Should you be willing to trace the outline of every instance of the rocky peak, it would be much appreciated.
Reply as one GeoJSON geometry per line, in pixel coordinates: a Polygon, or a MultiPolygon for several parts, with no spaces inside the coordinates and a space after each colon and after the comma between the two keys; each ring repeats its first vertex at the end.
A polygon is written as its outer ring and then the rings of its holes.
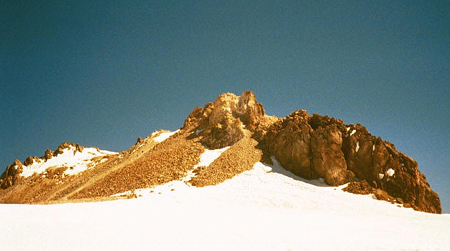
{"type": "Polygon", "coordinates": [[[222,94],[212,103],[207,103],[204,108],[195,108],[184,122],[184,128],[193,130],[196,135],[202,137],[201,142],[210,148],[214,149],[232,145],[244,137],[246,131],[253,132],[257,129],[259,124],[265,119],[265,114],[263,106],[257,102],[254,93],[250,91],[246,91],[239,96],[231,93],[222,94]]]}
{"type": "Polygon", "coordinates": [[[10,165],[8,165],[6,169],[0,178],[0,188],[5,189],[18,183],[21,178],[20,174],[23,172],[23,166],[21,161],[17,160],[16,160],[10,165]]]}
{"type": "Polygon", "coordinates": [[[52,158],[54,153],[53,152],[52,150],[48,149],[45,151],[45,153],[43,158],[46,160],[50,159],[52,158]]]}

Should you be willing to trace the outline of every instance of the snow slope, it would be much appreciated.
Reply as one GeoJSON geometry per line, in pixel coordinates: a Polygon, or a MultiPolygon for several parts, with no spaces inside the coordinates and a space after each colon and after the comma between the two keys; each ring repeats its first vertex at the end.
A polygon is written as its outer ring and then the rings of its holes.
{"type": "Polygon", "coordinates": [[[155,136],[153,140],[156,142],[162,142],[173,135],[179,131],[180,130],[175,130],[177,131],[169,132],[171,131],[164,132],[158,131],[156,131],[150,136],[155,136]],[[155,135],[157,135],[156,137],[155,135]]]}
{"type": "MultiPolygon", "coordinates": [[[[339,188],[326,186],[322,181],[307,181],[297,177],[286,171],[276,162],[272,167],[258,162],[254,168],[216,186],[197,188],[180,181],[141,191],[138,199],[91,203],[48,205],[0,205],[2,232],[0,242],[1,250],[447,250],[450,245],[450,215],[436,215],[418,212],[396,206],[384,201],[374,200],[371,196],[357,195],[343,192],[339,188]]],[[[208,151],[202,159],[210,161],[221,153],[208,151]]]]}

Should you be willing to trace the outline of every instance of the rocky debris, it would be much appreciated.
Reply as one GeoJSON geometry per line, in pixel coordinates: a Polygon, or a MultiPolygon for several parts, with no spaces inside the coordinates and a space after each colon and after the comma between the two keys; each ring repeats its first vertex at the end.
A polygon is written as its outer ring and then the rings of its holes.
{"type": "MultiPolygon", "coordinates": [[[[269,128],[262,142],[267,155],[273,155],[288,170],[304,178],[310,179],[323,178],[328,185],[338,185],[355,181],[365,181],[364,188],[367,184],[378,192],[380,198],[388,198],[376,189],[383,191],[392,197],[391,201],[401,201],[406,204],[410,204],[416,210],[435,213],[441,213],[441,209],[439,197],[430,187],[424,175],[419,171],[417,162],[404,154],[396,150],[393,144],[371,135],[366,128],[359,124],[355,125],[346,125],[340,120],[316,114],[312,116],[303,110],[299,110],[276,122],[269,128]]],[[[348,191],[355,191],[359,189],[348,189],[348,191]]]]}
{"type": "Polygon", "coordinates": [[[140,137],[138,137],[136,142],[135,145],[137,145],[142,143],[145,141],[140,137]]]}
{"type": "Polygon", "coordinates": [[[5,189],[19,183],[22,178],[20,175],[23,171],[23,167],[22,163],[18,160],[16,160],[10,165],[8,165],[6,169],[0,178],[0,188],[5,189]]]}
{"type": "Polygon", "coordinates": [[[396,203],[403,204],[403,206],[408,208],[412,206],[408,203],[406,203],[400,198],[395,198],[387,193],[387,192],[378,188],[374,188],[374,187],[369,185],[369,183],[365,180],[361,181],[357,181],[351,182],[342,190],[344,191],[356,194],[361,194],[365,195],[372,194],[379,200],[382,200],[387,201],[392,203],[396,203]]]}
{"type": "Polygon", "coordinates": [[[375,190],[376,189],[369,185],[369,183],[365,180],[364,180],[359,182],[353,181],[355,182],[351,182],[342,190],[344,191],[356,194],[360,194],[364,195],[373,194],[375,190]]]}
{"type": "Polygon", "coordinates": [[[64,173],[68,168],[69,167],[54,167],[46,169],[45,176],[47,178],[51,179],[55,179],[62,178],[64,173]]]}
{"type": "Polygon", "coordinates": [[[204,147],[196,140],[186,140],[187,135],[179,133],[156,145],[152,150],[145,153],[122,168],[107,175],[107,176],[73,195],[70,199],[77,199],[108,196],[137,189],[150,187],[163,184],[171,181],[180,179],[186,175],[189,170],[193,169],[193,166],[199,162],[200,156],[204,151],[204,147]]]}
{"type": "Polygon", "coordinates": [[[214,185],[221,183],[228,179],[230,179],[236,175],[253,168],[254,164],[260,160],[262,156],[262,151],[256,148],[258,141],[247,137],[245,137],[224,152],[208,166],[201,166],[194,170],[195,176],[189,181],[193,185],[199,187],[214,185]]]}
{"type": "Polygon", "coordinates": [[[226,93],[222,94],[212,103],[207,103],[204,108],[195,108],[185,121],[183,129],[192,130],[194,134],[202,136],[201,142],[211,149],[217,149],[232,145],[242,139],[245,135],[245,129],[255,133],[259,128],[268,123],[271,119],[265,113],[263,106],[257,102],[254,93],[250,91],[245,91],[241,96],[237,96],[231,93],[226,93]]]}

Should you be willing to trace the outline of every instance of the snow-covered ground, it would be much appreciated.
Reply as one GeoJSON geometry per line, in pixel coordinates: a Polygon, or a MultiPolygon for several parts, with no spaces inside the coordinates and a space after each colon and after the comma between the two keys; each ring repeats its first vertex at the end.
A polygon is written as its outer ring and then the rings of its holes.
{"type": "MultiPolygon", "coordinates": [[[[173,182],[151,189],[141,190],[137,199],[92,203],[49,205],[0,205],[1,225],[0,250],[448,250],[450,246],[450,215],[436,215],[417,212],[410,209],[400,208],[387,202],[374,200],[372,196],[356,195],[343,192],[339,188],[326,186],[322,181],[307,181],[297,177],[286,171],[276,163],[272,166],[257,163],[254,168],[216,186],[198,188],[190,186],[183,182],[173,182]]],[[[203,159],[210,161],[218,156],[220,152],[207,152],[203,159]]]]}
{"type": "Polygon", "coordinates": [[[155,142],[159,142],[159,143],[165,140],[173,135],[179,131],[180,130],[177,130],[172,132],[170,131],[164,132],[158,131],[154,131],[156,132],[152,133],[152,136],[157,135],[159,135],[153,138],[153,139],[155,142]]]}
{"type": "Polygon", "coordinates": [[[104,150],[100,150],[96,148],[84,148],[81,152],[76,150],[75,146],[70,146],[62,151],[63,152],[52,158],[47,160],[43,159],[34,160],[33,163],[27,166],[23,165],[23,171],[21,175],[25,177],[29,177],[35,173],[42,173],[49,168],[56,167],[67,167],[64,173],[66,175],[72,175],[77,174],[86,170],[89,168],[93,168],[97,164],[107,160],[105,159],[97,161],[99,162],[92,161],[92,159],[110,154],[115,154],[117,153],[104,150]]]}

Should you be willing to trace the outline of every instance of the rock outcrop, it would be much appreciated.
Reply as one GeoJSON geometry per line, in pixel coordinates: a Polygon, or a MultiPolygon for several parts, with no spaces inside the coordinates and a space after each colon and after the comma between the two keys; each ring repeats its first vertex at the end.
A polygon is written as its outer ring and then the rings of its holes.
{"type": "Polygon", "coordinates": [[[237,96],[231,93],[226,93],[222,94],[212,103],[208,103],[202,108],[198,107],[194,109],[185,121],[183,129],[194,130],[195,134],[202,136],[201,142],[210,149],[217,149],[232,145],[243,138],[246,130],[254,132],[267,125],[272,117],[266,116],[263,106],[257,102],[254,93],[250,91],[245,91],[241,96],[237,96]]]}
{"type": "Polygon", "coordinates": [[[60,144],[57,149],[53,152],[53,156],[57,156],[58,154],[62,154],[65,149],[70,149],[72,146],[74,149],[74,153],[77,152],[82,152],[84,148],[84,147],[78,144],[78,143],[65,142],[61,144],[60,144]]]}
{"type": "Polygon", "coordinates": [[[25,167],[26,166],[31,165],[35,162],[39,161],[39,158],[36,156],[30,156],[26,158],[24,162],[25,167]]]}
{"type": "Polygon", "coordinates": [[[18,160],[15,160],[13,164],[8,165],[5,171],[1,176],[0,179],[0,188],[5,189],[12,186],[16,184],[20,181],[21,177],[20,175],[23,171],[23,167],[22,163],[18,160]]]}
{"type": "Polygon", "coordinates": [[[441,213],[440,197],[431,189],[424,174],[420,173],[417,162],[395,149],[394,145],[370,134],[365,127],[359,124],[355,125],[346,125],[340,120],[316,114],[310,116],[304,109],[294,112],[271,126],[263,140],[267,154],[275,156],[282,166],[301,177],[308,179],[323,178],[328,185],[339,185],[352,182],[352,188],[347,190],[356,193],[364,193],[369,190],[375,194],[379,194],[378,198],[387,198],[391,201],[401,203],[421,211],[436,213],[441,213]],[[365,182],[361,185],[355,185],[355,182],[365,182]],[[388,195],[383,195],[381,191],[385,191],[388,195]],[[359,186],[363,191],[357,191],[359,186]],[[367,183],[371,188],[367,189],[367,183]]]}
{"type": "Polygon", "coordinates": [[[42,157],[46,160],[51,159],[53,156],[53,151],[49,149],[48,148],[45,152],[44,157],[42,157]]]}
{"type": "Polygon", "coordinates": [[[25,166],[29,166],[36,162],[46,161],[58,155],[59,154],[63,153],[64,149],[69,149],[73,147],[75,151],[83,152],[84,147],[76,143],[64,142],[58,146],[57,150],[53,152],[49,149],[46,150],[44,156],[40,158],[36,156],[30,156],[25,159],[23,163],[19,160],[15,160],[15,162],[10,165],[8,165],[5,171],[0,178],[0,187],[5,189],[19,183],[23,178],[21,175],[23,172],[25,166]]]}

